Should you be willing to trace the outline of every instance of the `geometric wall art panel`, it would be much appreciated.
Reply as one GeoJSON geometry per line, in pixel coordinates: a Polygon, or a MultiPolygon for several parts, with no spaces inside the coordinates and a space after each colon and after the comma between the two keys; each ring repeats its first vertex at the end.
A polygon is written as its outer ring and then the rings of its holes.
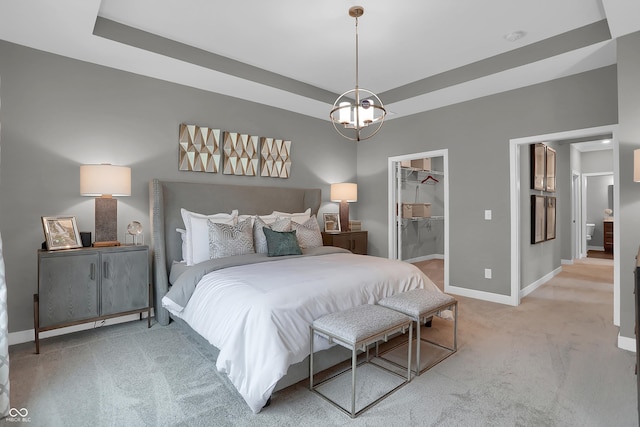
{"type": "Polygon", "coordinates": [[[186,171],[198,171],[214,173],[218,172],[221,157],[220,142],[221,131],[218,129],[214,129],[192,125],[181,124],[179,132],[179,170],[186,171]]]}
{"type": "Polygon", "coordinates": [[[258,147],[259,137],[231,132],[224,132],[223,141],[223,150],[224,154],[223,163],[223,174],[254,176],[257,175],[258,165],[258,147]]]}
{"type": "Polygon", "coordinates": [[[284,178],[289,178],[290,174],[291,164],[290,149],[291,151],[291,141],[263,137],[261,140],[261,176],[284,178]]]}

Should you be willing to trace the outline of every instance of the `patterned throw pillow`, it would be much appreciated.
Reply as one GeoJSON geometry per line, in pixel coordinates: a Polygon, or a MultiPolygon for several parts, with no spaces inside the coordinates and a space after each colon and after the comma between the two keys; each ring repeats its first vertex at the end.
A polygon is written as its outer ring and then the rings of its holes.
{"type": "Polygon", "coordinates": [[[300,248],[304,249],[307,248],[313,248],[323,246],[323,242],[320,228],[315,215],[302,224],[294,222],[291,223],[291,229],[295,230],[300,248]]]}
{"type": "Polygon", "coordinates": [[[253,229],[253,235],[255,250],[256,253],[261,253],[268,254],[268,249],[267,242],[263,228],[268,228],[275,231],[290,231],[292,221],[288,218],[279,219],[269,224],[264,221],[259,215],[254,218],[253,229]]]}
{"type": "Polygon", "coordinates": [[[251,223],[251,217],[235,225],[231,225],[212,222],[211,220],[208,221],[209,231],[209,251],[210,259],[222,258],[237,255],[242,255],[254,253],[253,237],[251,223]]]}
{"type": "Polygon", "coordinates": [[[301,255],[302,253],[297,240],[296,231],[280,232],[272,230],[264,226],[263,231],[267,239],[268,251],[268,257],[291,255],[301,255]]]}

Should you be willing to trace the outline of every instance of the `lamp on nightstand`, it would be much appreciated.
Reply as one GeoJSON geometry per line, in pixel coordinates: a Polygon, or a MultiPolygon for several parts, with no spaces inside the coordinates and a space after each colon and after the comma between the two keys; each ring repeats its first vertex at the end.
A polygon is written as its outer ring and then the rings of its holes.
{"type": "Polygon", "coordinates": [[[342,231],[349,231],[349,202],[357,202],[357,184],[353,183],[337,183],[335,184],[331,184],[331,201],[340,203],[339,212],[342,231]]]}
{"type": "Polygon", "coordinates": [[[95,196],[95,239],[94,246],[119,246],[121,242],[117,241],[117,200],[112,196],[131,196],[131,171],[129,167],[117,166],[109,164],[80,165],[80,193],[84,196],[95,196]]]}

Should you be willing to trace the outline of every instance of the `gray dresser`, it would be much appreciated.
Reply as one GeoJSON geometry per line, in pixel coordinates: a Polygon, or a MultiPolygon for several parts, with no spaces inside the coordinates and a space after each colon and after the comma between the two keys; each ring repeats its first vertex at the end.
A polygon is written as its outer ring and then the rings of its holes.
{"type": "Polygon", "coordinates": [[[38,250],[38,293],[34,295],[34,321],[36,353],[39,353],[39,334],[44,331],[131,314],[147,312],[148,326],[150,327],[151,304],[149,274],[149,251],[147,246],[126,245],[113,247],[87,248],[56,251],[38,250]]]}

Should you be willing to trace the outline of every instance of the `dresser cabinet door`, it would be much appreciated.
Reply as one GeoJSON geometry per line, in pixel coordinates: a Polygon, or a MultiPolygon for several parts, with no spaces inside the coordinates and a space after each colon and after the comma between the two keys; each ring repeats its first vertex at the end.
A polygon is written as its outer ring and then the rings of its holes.
{"type": "Polygon", "coordinates": [[[101,316],[146,308],[149,304],[148,257],[148,250],[135,250],[125,251],[121,250],[112,252],[106,251],[101,254],[101,316]]]}
{"type": "Polygon", "coordinates": [[[39,316],[41,328],[62,324],[95,317],[99,315],[98,287],[99,253],[52,253],[41,255],[39,266],[39,293],[40,297],[39,316]]]}

